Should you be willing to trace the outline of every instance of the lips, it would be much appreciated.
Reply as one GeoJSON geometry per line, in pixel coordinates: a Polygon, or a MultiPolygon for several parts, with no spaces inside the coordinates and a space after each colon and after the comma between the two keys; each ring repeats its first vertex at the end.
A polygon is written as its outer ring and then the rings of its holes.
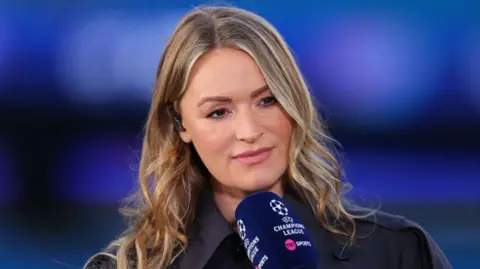
{"type": "Polygon", "coordinates": [[[274,147],[265,147],[256,150],[248,151],[243,152],[234,156],[233,158],[238,161],[244,164],[248,165],[252,165],[259,164],[263,162],[268,159],[270,155],[273,148],[274,147]]]}

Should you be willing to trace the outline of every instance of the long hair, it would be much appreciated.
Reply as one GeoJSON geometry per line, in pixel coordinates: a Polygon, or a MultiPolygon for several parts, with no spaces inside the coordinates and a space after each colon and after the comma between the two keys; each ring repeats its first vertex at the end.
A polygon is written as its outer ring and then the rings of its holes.
{"type": "Polygon", "coordinates": [[[194,218],[197,197],[208,176],[208,172],[196,154],[194,147],[181,141],[175,125],[175,108],[185,92],[192,67],[201,56],[215,49],[228,47],[242,50],[254,60],[261,70],[270,90],[295,124],[289,151],[289,166],[286,172],[288,185],[298,196],[311,206],[319,222],[332,233],[344,235],[353,240],[355,234],[355,215],[350,214],[345,208],[343,197],[342,171],[332,148],[336,143],[329,135],[318,114],[308,88],[283,37],[272,25],[258,15],[238,8],[222,6],[196,8],[183,17],[168,43],[158,66],[151,105],[146,125],[139,171],[139,191],[134,198],[135,206],[126,208],[125,213],[134,220],[130,229],[112,244],[119,247],[116,257],[118,269],[138,268],[143,269],[164,268],[172,263],[179,254],[187,248],[186,230],[194,218]]]}

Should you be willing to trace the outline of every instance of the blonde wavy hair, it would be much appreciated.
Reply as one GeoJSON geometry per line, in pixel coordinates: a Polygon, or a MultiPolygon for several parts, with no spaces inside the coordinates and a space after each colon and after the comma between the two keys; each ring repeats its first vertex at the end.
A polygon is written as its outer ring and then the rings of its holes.
{"type": "Polygon", "coordinates": [[[211,50],[226,47],[239,49],[251,56],[260,68],[272,93],[294,122],[294,130],[291,141],[287,182],[289,187],[313,209],[320,223],[332,233],[346,235],[350,240],[355,238],[355,216],[346,210],[342,191],[345,184],[341,182],[342,171],[336,158],[332,145],[336,145],[335,141],[327,135],[327,131],[318,114],[307,86],[286,43],[280,34],[269,22],[249,11],[227,6],[208,6],[194,9],[183,17],[168,43],[158,67],[151,106],[146,125],[139,171],[140,191],[134,196],[135,206],[126,207],[123,213],[134,220],[130,229],[110,245],[119,247],[116,258],[118,269],[138,268],[143,269],[164,268],[171,264],[187,247],[186,230],[194,218],[196,201],[201,189],[206,183],[208,172],[198,157],[193,146],[182,141],[175,126],[175,108],[186,90],[190,73],[196,61],[211,50]]]}

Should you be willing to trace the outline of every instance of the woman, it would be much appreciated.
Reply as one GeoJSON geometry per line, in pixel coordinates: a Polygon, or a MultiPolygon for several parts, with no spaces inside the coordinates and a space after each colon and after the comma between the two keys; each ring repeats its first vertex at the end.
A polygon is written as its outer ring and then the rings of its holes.
{"type": "Polygon", "coordinates": [[[318,116],[306,85],[285,42],[277,31],[265,20],[247,11],[230,7],[204,7],[193,10],[182,19],[170,40],[159,64],[151,108],[146,126],[139,177],[141,189],[137,198],[136,210],[128,210],[134,221],[132,228],[102,252],[95,255],[87,262],[86,268],[152,269],[157,268],[252,268],[241,247],[235,228],[234,210],[244,196],[257,191],[271,191],[283,197],[295,210],[307,227],[317,248],[319,261],[323,268],[452,268],[432,239],[417,225],[400,217],[378,212],[365,213],[346,206],[342,197],[341,170],[330,148],[332,142],[318,116]]]}

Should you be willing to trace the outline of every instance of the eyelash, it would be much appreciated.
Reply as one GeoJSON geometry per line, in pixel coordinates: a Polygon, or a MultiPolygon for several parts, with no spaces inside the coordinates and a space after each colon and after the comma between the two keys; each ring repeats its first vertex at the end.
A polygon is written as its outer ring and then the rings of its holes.
{"type": "MultiPolygon", "coordinates": [[[[269,97],[262,98],[259,105],[265,107],[272,105],[276,103],[276,98],[273,96],[267,96],[269,97]],[[266,100],[270,101],[266,104],[261,104],[262,102],[266,101],[266,100]]],[[[207,115],[207,118],[215,119],[219,119],[224,117],[224,115],[220,116],[212,116],[215,114],[221,112],[226,113],[225,111],[226,109],[221,108],[223,109],[218,109],[213,111],[207,115]]]]}

